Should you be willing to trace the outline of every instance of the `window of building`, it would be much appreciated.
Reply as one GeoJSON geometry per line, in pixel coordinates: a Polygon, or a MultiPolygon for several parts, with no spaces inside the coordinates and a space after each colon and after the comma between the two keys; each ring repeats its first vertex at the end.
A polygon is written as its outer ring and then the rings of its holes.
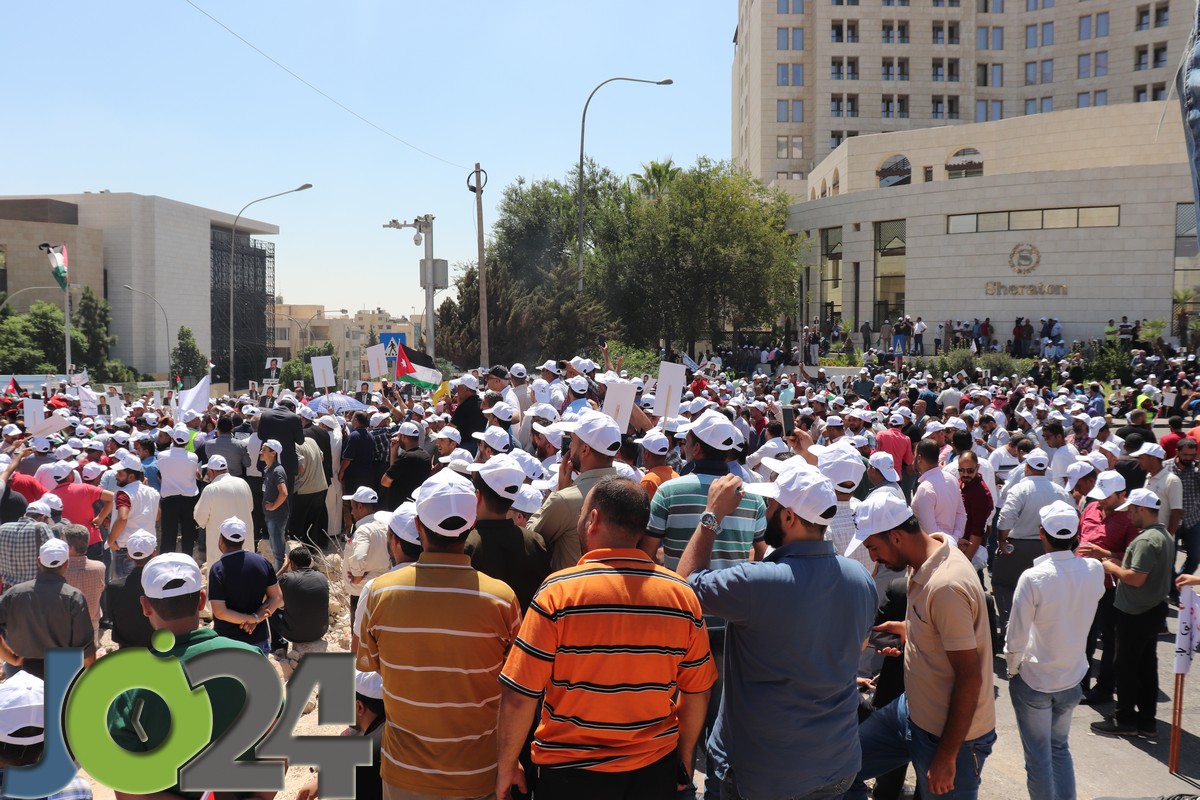
{"type": "MultiPolygon", "coordinates": [[[[977,29],[977,50],[1003,50],[1003,28],[998,26],[990,27],[982,26],[977,29]]],[[[953,28],[953,36],[951,36],[952,27],[948,25],[947,30],[948,44],[958,44],[957,28],[956,24],[953,28]]]]}
{"type": "Polygon", "coordinates": [[[804,100],[791,100],[791,122],[800,123],[804,121],[804,100]]]}
{"type": "Polygon", "coordinates": [[[1152,85],[1151,96],[1152,100],[1157,101],[1161,101],[1166,100],[1167,92],[1166,85],[1162,83],[1152,85]]]}
{"type": "Polygon", "coordinates": [[[1090,104],[1090,92],[1083,92],[1077,94],[1077,108],[1087,108],[1090,104]]]}
{"type": "Polygon", "coordinates": [[[790,0],[777,0],[777,14],[786,14],[790,13],[790,0]]]}
{"type": "Polygon", "coordinates": [[[1143,46],[1135,49],[1134,70],[1139,71],[1148,69],[1150,56],[1148,47],[1143,46]]]}
{"type": "Polygon", "coordinates": [[[778,171],[776,174],[776,181],[784,181],[788,179],[789,172],[784,171],[778,171]]]}
{"type": "MultiPolygon", "coordinates": [[[[1197,244],[1196,208],[1194,203],[1177,204],[1176,216],[1174,278],[1174,290],[1191,291],[1200,296],[1200,255],[1197,244]]],[[[1188,310],[1194,315],[1195,306],[1188,310]]]]}
{"type": "Polygon", "coordinates": [[[894,155],[885,160],[877,172],[880,188],[887,188],[892,186],[907,185],[911,184],[912,174],[911,164],[908,158],[902,155],[894,155]]]}
{"type": "Polygon", "coordinates": [[[881,62],[881,80],[888,81],[892,81],[896,79],[895,62],[894,58],[884,58],[881,62]]]}
{"type": "Polygon", "coordinates": [[[777,64],[777,86],[789,86],[790,70],[790,66],[787,64],[777,64]]]}
{"type": "Polygon", "coordinates": [[[785,123],[789,121],[789,101],[785,100],[777,100],[777,122],[781,123],[785,123]]]}
{"type": "Polygon", "coordinates": [[[791,64],[791,86],[804,86],[804,69],[803,64],[791,64]]]}
{"type": "Polygon", "coordinates": [[[776,136],[776,159],[784,159],[788,158],[789,148],[789,136],[776,136]]]}
{"type": "MultiPolygon", "coordinates": [[[[1038,209],[947,215],[947,233],[954,234],[985,232],[1100,227],[1119,227],[1120,206],[1038,209]]],[[[1195,239],[1193,227],[1192,237],[1194,245],[1195,239]]]]}
{"type": "Polygon", "coordinates": [[[1025,100],[1025,109],[1024,111],[1025,115],[1032,115],[1037,113],[1037,100],[1033,98],[1029,98],[1025,100]]]}
{"type": "Polygon", "coordinates": [[[840,21],[835,21],[831,23],[831,41],[834,43],[840,43],[845,41],[845,30],[844,23],[840,21]]]}
{"type": "Polygon", "coordinates": [[[1041,25],[1041,47],[1049,46],[1054,44],[1054,22],[1046,22],[1041,25]]]}
{"type": "Polygon", "coordinates": [[[945,100],[944,96],[933,96],[931,99],[931,119],[945,119],[947,113],[945,100]]]}
{"type": "Polygon", "coordinates": [[[1038,80],[1038,63],[1036,62],[1027,62],[1025,65],[1025,85],[1028,86],[1037,84],[1038,80]]]}
{"type": "Polygon", "coordinates": [[[1139,103],[1149,102],[1149,86],[1138,86],[1134,88],[1134,102],[1139,103]]]}
{"type": "Polygon", "coordinates": [[[979,64],[977,67],[977,85],[984,87],[1003,87],[1003,64],[979,64]]]}
{"type": "Polygon", "coordinates": [[[831,107],[830,112],[832,117],[842,117],[844,110],[844,95],[831,95],[831,107]]]}
{"type": "Polygon", "coordinates": [[[906,253],[906,219],[874,223],[875,297],[875,306],[873,310],[873,324],[877,330],[884,319],[894,319],[903,313],[905,301],[906,253]]]}
{"type": "Polygon", "coordinates": [[[977,0],[976,4],[978,13],[1003,13],[1004,9],[1004,0],[977,0]]]}
{"type": "Polygon", "coordinates": [[[1084,41],[1092,39],[1092,18],[1089,14],[1078,18],[1078,41],[1084,41]]]}
{"type": "Polygon", "coordinates": [[[963,214],[961,215],[949,215],[947,218],[947,234],[953,234],[973,233],[977,232],[977,214],[963,214]]]}
{"type": "Polygon", "coordinates": [[[1108,95],[1107,90],[1098,90],[1093,93],[1093,105],[1100,106],[1106,106],[1108,103],[1108,95]]]}
{"type": "Polygon", "coordinates": [[[1059,208],[1057,209],[1045,209],[1043,212],[1043,229],[1072,228],[1078,227],[1078,208],[1059,208]]]}
{"type": "Polygon", "coordinates": [[[791,172],[791,179],[793,180],[800,181],[804,180],[804,172],[791,172]]]}
{"type": "Polygon", "coordinates": [[[1137,9],[1136,18],[1135,30],[1139,31],[1148,30],[1150,26],[1151,10],[1149,6],[1144,6],[1137,9]]]}
{"type": "Polygon", "coordinates": [[[1082,79],[1091,77],[1091,54],[1080,54],[1077,58],[1077,78],[1082,79]]]}
{"type": "Polygon", "coordinates": [[[1037,10],[1038,6],[1038,0],[1026,0],[1026,11],[1033,11],[1037,10]]]}
{"type": "Polygon", "coordinates": [[[1097,38],[1107,37],[1109,34],[1109,12],[1101,12],[1096,15],[1096,23],[1095,25],[1097,38]]]}
{"type": "Polygon", "coordinates": [[[846,68],[846,80],[859,80],[858,63],[858,58],[845,58],[846,68]]]}
{"type": "Polygon", "coordinates": [[[790,29],[781,27],[777,29],[777,50],[786,50],[790,49],[790,29]]]}
{"type": "Polygon", "coordinates": [[[804,136],[790,136],[790,159],[803,159],[803,148],[804,136]]]}
{"type": "Polygon", "coordinates": [[[1163,68],[1168,66],[1167,56],[1168,50],[1166,42],[1154,46],[1153,53],[1153,68],[1163,68]]]}
{"type": "Polygon", "coordinates": [[[1009,212],[1009,230],[1032,230],[1041,229],[1042,225],[1042,211],[1040,210],[1016,211],[1009,212]]]}
{"type": "MultiPolygon", "coordinates": [[[[946,44],[946,27],[944,23],[936,22],[932,26],[932,43],[935,45],[942,45],[946,44]]],[[[984,37],[981,36],[981,42],[984,37]]]]}
{"type": "Polygon", "coordinates": [[[842,229],[839,227],[820,230],[821,255],[820,270],[821,283],[820,287],[822,314],[822,319],[841,314],[842,304],[841,272],[842,268],[842,229]]]}
{"type": "Polygon", "coordinates": [[[948,179],[954,179],[980,177],[984,175],[984,163],[980,152],[974,148],[962,148],[954,153],[945,166],[948,179]]]}
{"type": "Polygon", "coordinates": [[[840,58],[833,58],[831,61],[831,80],[844,80],[844,59],[840,58]]]}
{"type": "Polygon", "coordinates": [[[1027,25],[1025,28],[1025,49],[1035,49],[1038,45],[1038,25],[1027,25]]]}
{"type": "Polygon", "coordinates": [[[1041,113],[1048,113],[1053,111],[1053,97],[1042,97],[1040,103],[1040,109],[1041,113]]]}
{"type": "Polygon", "coordinates": [[[831,131],[831,140],[830,138],[831,149],[835,149],[843,143],[846,137],[844,131],[831,131]]]}
{"type": "Polygon", "coordinates": [[[1054,64],[1053,59],[1041,61],[1041,83],[1048,84],[1053,82],[1053,76],[1054,72],[1053,68],[1054,64]]]}
{"type": "Polygon", "coordinates": [[[931,72],[931,79],[935,82],[940,82],[945,81],[945,59],[935,59],[932,61],[931,72]]]}
{"type": "Polygon", "coordinates": [[[1103,77],[1107,75],[1108,57],[1107,51],[1099,51],[1094,54],[1094,77],[1103,77]]]}
{"type": "Polygon", "coordinates": [[[927,166],[923,169],[924,177],[924,182],[933,182],[934,176],[933,167],[927,166]]]}
{"type": "Polygon", "coordinates": [[[1156,7],[1154,18],[1154,27],[1167,27],[1169,23],[1169,5],[1163,4],[1156,7]]]}

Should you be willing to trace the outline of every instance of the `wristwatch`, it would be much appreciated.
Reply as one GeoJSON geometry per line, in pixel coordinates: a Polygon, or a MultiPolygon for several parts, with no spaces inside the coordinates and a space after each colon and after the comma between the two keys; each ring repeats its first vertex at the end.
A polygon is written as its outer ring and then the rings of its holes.
{"type": "Polygon", "coordinates": [[[716,535],[719,531],[721,527],[715,513],[711,511],[705,511],[700,518],[700,526],[716,535]]]}

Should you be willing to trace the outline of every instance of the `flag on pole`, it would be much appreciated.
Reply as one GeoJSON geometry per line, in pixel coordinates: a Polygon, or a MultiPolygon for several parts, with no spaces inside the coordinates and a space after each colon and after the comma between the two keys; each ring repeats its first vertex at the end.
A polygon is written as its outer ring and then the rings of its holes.
{"type": "Polygon", "coordinates": [[[1184,586],[1180,592],[1180,605],[1177,630],[1175,640],[1175,649],[1174,672],[1178,675],[1185,675],[1189,673],[1192,663],[1198,636],[1196,628],[1197,616],[1197,598],[1191,586],[1184,586]]]}
{"type": "Polygon", "coordinates": [[[15,377],[11,377],[7,388],[4,393],[5,396],[13,398],[18,398],[23,390],[15,380],[15,377]]]}
{"type": "Polygon", "coordinates": [[[438,388],[442,381],[441,373],[436,369],[436,365],[433,359],[425,353],[408,348],[405,344],[398,343],[396,358],[395,379],[433,391],[438,388]]]}
{"type": "Polygon", "coordinates": [[[50,261],[52,274],[59,286],[65,291],[68,285],[68,253],[66,244],[54,245],[45,242],[38,247],[47,254],[50,261]]]}
{"type": "Polygon", "coordinates": [[[974,354],[978,352],[976,341],[972,337],[970,347],[971,352],[974,354]]]}
{"type": "Polygon", "coordinates": [[[444,380],[432,394],[432,402],[436,403],[449,395],[449,382],[444,380]]]}
{"type": "Polygon", "coordinates": [[[215,366],[211,360],[212,359],[206,359],[206,367],[207,371],[211,373],[215,366]]]}
{"type": "Polygon", "coordinates": [[[193,388],[183,392],[179,399],[179,409],[184,410],[191,409],[202,415],[207,411],[210,398],[211,376],[206,375],[193,388]]]}
{"type": "Polygon", "coordinates": [[[181,376],[177,374],[175,377],[175,387],[176,391],[182,390],[183,386],[183,382],[181,376]]]}

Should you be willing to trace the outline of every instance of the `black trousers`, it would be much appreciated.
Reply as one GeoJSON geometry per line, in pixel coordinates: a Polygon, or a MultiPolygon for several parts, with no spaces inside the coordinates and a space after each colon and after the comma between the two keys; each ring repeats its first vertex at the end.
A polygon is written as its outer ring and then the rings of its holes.
{"type": "Polygon", "coordinates": [[[194,518],[194,510],[199,496],[188,497],[175,495],[162,498],[160,503],[162,530],[160,553],[175,553],[177,541],[181,540],[182,552],[187,555],[192,555],[197,535],[194,518]]]}
{"type": "Polygon", "coordinates": [[[679,768],[677,756],[674,749],[669,755],[646,767],[626,772],[609,773],[577,768],[539,768],[537,794],[538,800],[671,800],[675,799],[679,768]]]}
{"type": "Polygon", "coordinates": [[[1147,612],[1135,615],[1116,610],[1116,647],[1115,664],[1117,697],[1115,715],[1117,722],[1122,724],[1146,726],[1154,723],[1159,689],[1156,648],[1158,635],[1166,618],[1168,605],[1164,602],[1147,612]]]}
{"type": "Polygon", "coordinates": [[[251,489],[253,505],[252,512],[254,542],[256,549],[259,542],[269,538],[267,533],[263,508],[263,497],[262,476],[247,475],[246,479],[251,489]]]}
{"type": "MultiPolygon", "coordinates": [[[[1117,612],[1114,607],[1115,588],[1107,588],[1099,601],[1094,619],[1087,638],[1086,653],[1090,665],[1099,640],[1103,642],[1100,660],[1093,683],[1095,693],[1111,695],[1115,687],[1114,659],[1116,651],[1116,624],[1117,612]]],[[[1085,678],[1086,683],[1090,677],[1090,673],[1085,678]]]]}
{"type": "Polygon", "coordinates": [[[311,544],[323,552],[329,552],[329,544],[326,529],[327,512],[325,506],[328,489],[319,492],[294,495],[289,523],[289,534],[292,538],[311,544]]]}

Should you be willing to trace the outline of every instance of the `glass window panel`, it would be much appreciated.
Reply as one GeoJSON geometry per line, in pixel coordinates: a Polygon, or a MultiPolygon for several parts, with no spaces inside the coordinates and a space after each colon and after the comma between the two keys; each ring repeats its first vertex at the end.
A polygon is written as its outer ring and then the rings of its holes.
{"type": "Polygon", "coordinates": [[[776,136],[776,158],[781,159],[785,159],[789,157],[789,137],[785,136],[776,136]]]}
{"type": "Polygon", "coordinates": [[[976,100],[976,107],[975,122],[982,122],[987,121],[987,100],[976,100]]]}
{"type": "Polygon", "coordinates": [[[993,121],[1003,119],[1003,102],[999,100],[993,100],[991,103],[991,118],[993,121]]]}
{"type": "Polygon", "coordinates": [[[1107,90],[1097,90],[1094,94],[1094,105],[1099,106],[1107,106],[1107,90]]]}
{"type": "Polygon", "coordinates": [[[1053,82],[1053,60],[1046,60],[1041,62],[1041,82],[1045,84],[1053,82]]]}
{"type": "Polygon", "coordinates": [[[804,28],[792,28],[792,50],[804,50],[804,28]]]}
{"type": "Polygon", "coordinates": [[[1089,40],[1092,36],[1092,17],[1088,15],[1080,17],[1078,21],[1079,25],[1078,34],[1078,39],[1081,41],[1089,40]]]}
{"type": "MultiPolygon", "coordinates": [[[[1001,27],[992,27],[992,50],[1004,50],[1003,37],[1004,29],[1001,27]]],[[[956,34],[954,38],[956,39],[956,34]]]]}
{"type": "MultiPolygon", "coordinates": [[[[981,50],[987,50],[989,41],[988,37],[989,31],[987,27],[981,27],[977,29],[977,48],[981,50]]],[[[935,31],[935,40],[939,39],[935,31]]],[[[940,44],[940,41],[935,42],[940,44]]]]}
{"type": "Polygon", "coordinates": [[[791,64],[791,86],[804,86],[804,69],[803,64],[791,64]]]}
{"type": "Polygon", "coordinates": [[[962,215],[953,215],[948,217],[948,232],[952,234],[961,233],[972,233],[976,232],[977,218],[975,214],[966,214],[962,215]]]}
{"type": "Polygon", "coordinates": [[[1045,97],[1041,98],[1040,107],[1041,113],[1048,113],[1053,111],[1053,97],[1045,97]]]}
{"type": "Polygon", "coordinates": [[[1025,45],[1026,49],[1037,48],[1037,41],[1038,29],[1036,25],[1028,25],[1025,29],[1025,45]]]}
{"type": "Polygon", "coordinates": [[[991,66],[991,85],[994,87],[1003,87],[1003,64],[995,64],[991,66]]]}
{"type": "Polygon", "coordinates": [[[1025,64],[1025,85],[1036,85],[1038,78],[1038,67],[1037,62],[1029,62],[1025,64]]]}
{"type": "Polygon", "coordinates": [[[777,0],[777,13],[781,14],[785,14],[789,13],[789,0],[777,0]]]}
{"type": "Polygon", "coordinates": [[[777,86],[787,86],[789,79],[789,65],[785,64],[777,64],[777,86]]]}
{"type": "Polygon", "coordinates": [[[1094,75],[1097,77],[1102,77],[1107,75],[1108,59],[1108,55],[1107,51],[1102,51],[1095,53],[1094,62],[1094,75]]]}
{"type": "Polygon", "coordinates": [[[1087,92],[1082,92],[1077,95],[1077,108],[1087,108],[1090,104],[1090,94],[1087,92]]]}
{"type": "Polygon", "coordinates": [[[1012,211],[1009,215],[1009,230],[1036,230],[1042,227],[1042,210],[1026,210],[1024,211],[1012,211]]]}
{"type": "Polygon", "coordinates": [[[787,100],[777,100],[777,122],[784,123],[789,122],[788,113],[789,104],[787,100]]]}
{"type": "Polygon", "coordinates": [[[1008,212],[998,212],[994,213],[988,213],[978,214],[978,231],[982,232],[1003,231],[1008,230],[1008,221],[1009,217],[1008,212]]]}
{"type": "Polygon", "coordinates": [[[1054,44],[1054,22],[1047,22],[1042,24],[1042,37],[1041,46],[1047,46],[1054,44]]]}
{"type": "Polygon", "coordinates": [[[801,100],[795,100],[791,102],[792,112],[792,122],[804,122],[804,102],[801,100]]]}
{"type": "Polygon", "coordinates": [[[1119,225],[1119,206],[1084,208],[1079,209],[1079,227],[1115,227],[1119,225]]]}
{"type": "Polygon", "coordinates": [[[1074,228],[1078,226],[1078,208],[1068,208],[1066,209],[1046,209],[1043,213],[1043,227],[1047,229],[1058,228],[1074,228]]]}
{"type": "Polygon", "coordinates": [[[1025,115],[1031,115],[1037,113],[1037,103],[1036,99],[1026,99],[1025,104],[1025,115]]]}
{"type": "Polygon", "coordinates": [[[1103,12],[1096,15],[1096,37],[1107,37],[1109,33],[1109,12],[1103,12]]]}
{"type": "Polygon", "coordinates": [[[1091,54],[1082,54],[1078,56],[1078,78],[1082,79],[1091,77],[1091,54]]]}
{"type": "Polygon", "coordinates": [[[777,50],[785,50],[789,49],[789,30],[786,28],[777,28],[777,50]]]}

